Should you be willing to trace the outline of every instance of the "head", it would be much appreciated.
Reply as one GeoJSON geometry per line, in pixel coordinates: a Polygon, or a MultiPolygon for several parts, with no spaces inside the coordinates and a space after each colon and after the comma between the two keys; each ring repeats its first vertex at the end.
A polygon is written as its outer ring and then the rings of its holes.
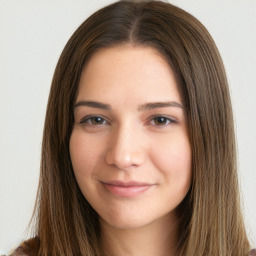
{"type": "Polygon", "coordinates": [[[48,244],[47,249],[40,249],[45,253],[51,251],[54,256],[57,252],[67,255],[83,254],[90,255],[99,255],[101,250],[97,246],[101,232],[98,215],[85,198],[79,187],[70,156],[70,143],[75,123],[74,110],[78,99],[82,76],[94,58],[104,51],[126,47],[152,50],[170,68],[184,113],[186,124],[186,130],[189,146],[191,176],[187,190],[182,199],[175,208],[175,213],[179,221],[178,232],[179,250],[182,254],[188,252],[192,255],[203,255],[206,251],[213,255],[218,251],[224,253],[233,242],[225,242],[225,248],[219,248],[226,238],[222,236],[228,230],[236,225],[243,234],[243,225],[238,225],[240,216],[236,169],[234,132],[231,106],[227,82],[223,65],[217,49],[210,35],[201,23],[188,13],[170,4],[158,1],[120,1],[100,10],[87,19],[76,31],[66,45],[58,62],[53,79],[49,99],[46,117],[42,150],[41,178],[38,196],[38,235],[43,244],[48,244]]]}

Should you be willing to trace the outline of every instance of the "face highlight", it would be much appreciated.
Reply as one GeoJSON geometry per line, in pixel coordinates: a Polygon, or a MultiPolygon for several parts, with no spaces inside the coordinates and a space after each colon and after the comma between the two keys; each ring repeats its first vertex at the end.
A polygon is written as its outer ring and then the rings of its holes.
{"type": "Polygon", "coordinates": [[[100,216],[101,221],[116,228],[127,229],[141,227],[173,215],[175,209],[184,198],[188,191],[191,183],[191,150],[188,137],[184,110],[173,72],[163,57],[155,50],[149,47],[120,46],[101,50],[94,54],[82,72],[74,113],[75,121],[70,140],[70,152],[73,168],[79,186],[86,199],[100,216]]]}

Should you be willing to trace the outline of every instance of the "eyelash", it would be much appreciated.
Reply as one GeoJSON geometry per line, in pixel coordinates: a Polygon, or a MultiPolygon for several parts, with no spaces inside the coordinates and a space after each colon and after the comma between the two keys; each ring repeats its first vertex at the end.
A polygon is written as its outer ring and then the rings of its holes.
{"type": "Polygon", "coordinates": [[[177,121],[175,119],[168,116],[162,115],[156,115],[152,117],[151,116],[148,122],[147,121],[147,125],[150,125],[153,120],[155,123],[156,119],[161,119],[165,121],[166,122],[162,125],[160,125],[152,124],[152,125],[160,127],[164,127],[169,125],[177,123],[177,121]]]}
{"type": "Polygon", "coordinates": [[[98,118],[99,119],[100,119],[106,123],[107,124],[110,124],[110,122],[109,122],[103,117],[95,115],[91,115],[93,116],[87,116],[80,121],[80,125],[81,124],[89,125],[93,127],[96,126],[94,127],[105,125],[105,124],[92,124],[92,120],[94,119],[94,120],[98,118]]]}
{"type": "MultiPolygon", "coordinates": [[[[150,117],[146,123],[146,125],[152,125],[161,128],[172,124],[176,124],[177,122],[177,120],[168,116],[162,115],[157,115],[150,117]],[[156,122],[157,119],[160,119],[158,120],[159,122],[161,118],[162,120],[163,122],[164,120],[164,124],[160,125],[153,124],[152,122],[156,122]]],[[[80,121],[80,124],[88,125],[92,127],[100,127],[104,125],[109,125],[110,123],[106,118],[96,115],[90,115],[92,116],[87,116],[80,121]],[[92,122],[94,118],[94,122],[97,119],[101,120],[104,123],[98,124],[93,124],[92,122]]]]}

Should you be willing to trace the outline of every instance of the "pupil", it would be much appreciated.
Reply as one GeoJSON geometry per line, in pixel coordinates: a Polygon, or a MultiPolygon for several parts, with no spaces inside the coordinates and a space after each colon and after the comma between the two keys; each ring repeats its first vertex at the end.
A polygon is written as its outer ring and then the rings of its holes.
{"type": "Polygon", "coordinates": [[[93,118],[92,122],[93,120],[93,123],[98,124],[102,124],[102,118],[100,117],[97,117],[93,118]]]}
{"type": "Polygon", "coordinates": [[[166,122],[166,118],[164,117],[157,117],[155,120],[156,124],[164,124],[166,122]]]}

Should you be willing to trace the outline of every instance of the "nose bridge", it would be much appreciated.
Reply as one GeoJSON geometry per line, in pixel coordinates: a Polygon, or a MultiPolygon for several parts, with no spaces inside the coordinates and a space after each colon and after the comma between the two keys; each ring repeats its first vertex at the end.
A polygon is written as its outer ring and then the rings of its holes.
{"type": "Polygon", "coordinates": [[[139,138],[139,131],[134,127],[133,127],[127,123],[120,126],[113,130],[112,135],[110,138],[110,142],[108,150],[106,154],[106,163],[114,165],[120,169],[124,169],[128,168],[132,166],[136,166],[140,165],[144,162],[145,158],[145,153],[143,149],[143,143],[142,138],[139,138]]]}

